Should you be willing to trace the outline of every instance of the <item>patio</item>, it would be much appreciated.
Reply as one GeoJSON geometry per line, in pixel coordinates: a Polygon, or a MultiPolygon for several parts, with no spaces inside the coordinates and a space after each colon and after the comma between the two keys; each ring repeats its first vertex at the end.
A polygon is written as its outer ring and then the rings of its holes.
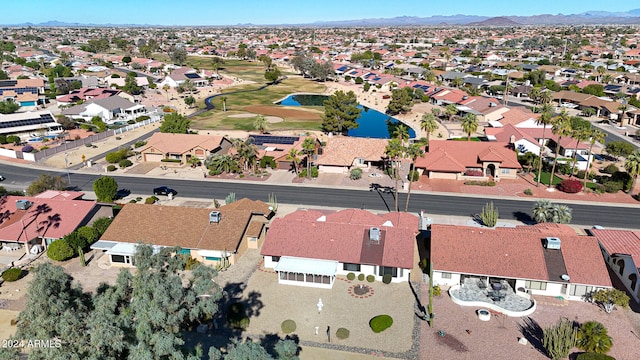
{"type": "Polygon", "coordinates": [[[529,298],[527,294],[520,295],[513,290],[507,281],[501,280],[492,283],[488,286],[484,278],[469,277],[464,279],[462,286],[453,286],[449,291],[452,301],[463,306],[482,306],[487,307],[505,314],[509,316],[525,316],[535,312],[536,305],[534,300],[529,298]]]}

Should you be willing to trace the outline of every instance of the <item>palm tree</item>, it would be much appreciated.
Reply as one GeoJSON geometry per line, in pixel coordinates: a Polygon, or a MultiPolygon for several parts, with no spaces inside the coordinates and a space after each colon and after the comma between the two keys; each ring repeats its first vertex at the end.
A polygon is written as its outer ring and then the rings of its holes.
{"type": "Polygon", "coordinates": [[[453,104],[450,104],[446,105],[445,110],[445,114],[449,117],[449,121],[452,121],[454,116],[456,115],[458,111],[456,105],[452,103],[453,104]]]}
{"type": "Polygon", "coordinates": [[[554,157],[554,160],[550,177],[548,188],[552,186],[559,153],[560,149],[560,144],[563,136],[570,134],[571,129],[570,118],[566,110],[564,108],[558,117],[554,118],[552,132],[558,136],[554,157]]]}
{"type": "Polygon", "coordinates": [[[528,95],[529,98],[533,101],[536,106],[536,108],[539,103],[541,94],[541,91],[539,87],[533,87],[530,91],[528,95]]]}
{"type": "Polygon", "coordinates": [[[541,114],[537,120],[537,124],[543,124],[542,143],[540,149],[539,157],[538,172],[536,182],[536,187],[540,186],[539,185],[542,171],[543,153],[545,146],[546,141],[545,134],[546,130],[546,126],[551,123],[551,119],[553,114],[553,107],[547,103],[543,105],[541,114]]]}
{"type": "Polygon", "coordinates": [[[540,102],[543,104],[550,104],[553,98],[552,93],[552,92],[548,90],[546,91],[541,92],[540,97],[540,102]]]}
{"type": "Polygon", "coordinates": [[[400,124],[396,125],[394,129],[392,134],[392,138],[396,138],[400,140],[402,146],[403,145],[404,147],[404,143],[409,139],[409,135],[408,126],[404,124],[400,123],[400,124]]]}
{"type": "Polygon", "coordinates": [[[572,157],[573,158],[571,171],[570,177],[571,179],[574,175],[575,166],[577,162],[577,153],[578,147],[580,142],[588,139],[591,133],[591,129],[579,128],[580,129],[575,129],[571,131],[571,135],[576,141],[576,145],[573,152],[572,157]]]}
{"type": "Polygon", "coordinates": [[[617,108],[620,113],[620,126],[622,127],[626,125],[624,121],[625,119],[626,111],[628,110],[628,106],[626,102],[622,102],[617,108]]]}
{"type": "Polygon", "coordinates": [[[254,124],[254,129],[258,130],[262,135],[265,131],[268,131],[268,122],[264,116],[262,115],[258,115],[254,121],[253,126],[254,124]]]}
{"type": "Polygon", "coordinates": [[[254,169],[258,153],[258,149],[255,144],[251,143],[249,139],[245,140],[241,139],[235,139],[231,142],[236,151],[238,161],[242,164],[242,170],[244,171],[248,169],[254,169]]]}
{"type": "Polygon", "coordinates": [[[550,222],[561,224],[566,224],[571,222],[572,218],[572,209],[566,205],[560,204],[553,204],[553,215],[550,222]]]}
{"type": "Polygon", "coordinates": [[[438,107],[434,107],[431,109],[431,113],[436,117],[439,118],[442,112],[442,110],[438,107]]]}
{"type": "Polygon", "coordinates": [[[420,128],[424,131],[426,132],[427,138],[427,143],[429,142],[430,138],[430,134],[434,131],[438,129],[438,123],[436,120],[436,116],[432,113],[427,113],[422,116],[420,124],[420,128]]]}
{"type": "Polygon", "coordinates": [[[628,192],[631,192],[636,182],[637,178],[640,173],[640,150],[636,150],[636,151],[629,155],[626,160],[624,165],[627,172],[633,179],[633,184],[628,192]]]}
{"type": "Polygon", "coordinates": [[[608,334],[607,330],[601,322],[589,321],[581,325],[580,329],[577,335],[577,347],[589,353],[605,354],[612,348],[612,339],[608,334]]]}
{"type": "Polygon", "coordinates": [[[168,92],[170,88],[170,86],[165,84],[162,88],[165,92],[167,96],[167,101],[169,101],[169,96],[168,92]]]}
{"type": "Polygon", "coordinates": [[[287,155],[286,159],[292,162],[296,176],[298,175],[298,167],[300,160],[297,155],[298,155],[298,151],[294,148],[293,149],[292,147],[287,155]]]}
{"type": "Polygon", "coordinates": [[[315,144],[316,146],[316,140],[312,137],[308,137],[303,141],[302,146],[302,150],[300,150],[300,153],[306,156],[307,173],[307,177],[311,179],[311,155],[315,154],[316,149],[315,144]]]}
{"type": "Polygon", "coordinates": [[[395,212],[399,211],[398,208],[398,190],[399,172],[399,168],[400,158],[402,158],[404,154],[404,149],[405,149],[402,145],[400,138],[391,138],[385,150],[385,153],[389,159],[393,162],[393,169],[392,173],[395,180],[395,212]]]}
{"type": "Polygon", "coordinates": [[[538,200],[535,204],[532,211],[533,219],[538,223],[542,223],[547,222],[552,217],[553,209],[553,204],[548,200],[538,200]]]}
{"type": "Polygon", "coordinates": [[[405,208],[405,212],[409,211],[408,210],[411,191],[411,185],[413,181],[413,174],[415,170],[415,161],[417,157],[421,157],[424,153],[422,149],[421,145],[414,143],[405,148],[405,155],[411,159],[410,171],[408,176],[409,184],[406,202],[405,208]]]}
{"type": "Polygon", "coordinates": [[[221,99],[223,104],[223,111],[225,112],[227,111],[226,106],[226,102],[227,98],[223,96],[221,99]]]}
{"type": "Polygon", "coordinates": [[[466,113],[462,119],[462,129],[467,133],[468,137],[467,136],[467,141],[470,141],[470,137],[471,133],[476,131],[478,127],[478,121],[476,115],[471,113],[466,113]]]}
{"type": "Polygon", "coordinates": [[[599,83],[601,81],[604,74],[605,74],[606,70],[603,66],[598,66],[596,70],[598,74],[598,79],[599,83]]]}
{"type": "Polygon", "coordinates": [[[208,159],[206,163],[207,167],[213,172],[220,173],[229,173],[237,171],[239,167],[237,160],[231,156],[226,154],[221,155],[216,155],[208,159]]]}
{"type": "Polygon", "coordinates": [[[586,191],[586,181],[590,168],[592,160],[593,162],[592,153],[592,148],[596,142],[603,142],[607,134],[596,128],[592,128],[590,134],[590,146],[588,156],[587,166],[586,170],[584,174],[583,183],[583,191],[586,191]]]}

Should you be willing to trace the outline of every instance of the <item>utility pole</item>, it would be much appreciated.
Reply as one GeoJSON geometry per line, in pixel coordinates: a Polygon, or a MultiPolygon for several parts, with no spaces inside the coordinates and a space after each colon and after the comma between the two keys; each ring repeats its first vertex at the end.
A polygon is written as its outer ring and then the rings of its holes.
{"type": "Polygon", "coordinates": [[[65,153],[64,160],[65,158],[65,166],[67,174],[68,180],[68,184],[70,187],[71,183],[69,170],[68,163],[68,153],[65,153]]]}
{"type": "Polygon", "coordinates": [[[506,76],[505,85],[504,96],[503,94],[504,106],[507,107],[508,107],[508,102],[507,97],[508,99],[509,83],[509,73],[507,72],[506,76]]]}

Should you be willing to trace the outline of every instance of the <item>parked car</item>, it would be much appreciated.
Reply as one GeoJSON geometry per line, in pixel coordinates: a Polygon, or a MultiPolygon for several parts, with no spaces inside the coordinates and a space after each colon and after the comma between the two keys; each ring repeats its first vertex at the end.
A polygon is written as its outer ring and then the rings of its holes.
{"type": "Polygon", "coordinates": [[[170,195],[174,196],[177,194],[177,191],[173,189],[166,186],[161,186],[153,189],[154,196],[155,195],[167,195],[172,194],[170,195]]]}
{"type": "Polygon", "coordinates": [[[0,181],[4,181],[5,179],[5,177],[1,175],[0,176],[0,181]]]}

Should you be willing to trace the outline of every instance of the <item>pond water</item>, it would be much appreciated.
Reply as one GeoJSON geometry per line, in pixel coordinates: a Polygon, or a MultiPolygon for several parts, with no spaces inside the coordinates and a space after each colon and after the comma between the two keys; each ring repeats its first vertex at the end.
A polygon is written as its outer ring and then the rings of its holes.
{"type": "MultiPolygon", "coordinates": [[[[358,127],[348,131],[348,136],[354,137],[377,138],[390,138],[387,122],[388,121],[394,124],[402,123],[402,122],[376,110],[360,105],[357,107],[361,109],[361,116],[357,119],[358,127]]],[[[277,104],[287,106],[323,106],[323,102],[329,97],[324,95],[302,94],[288,96],[277,104]]],[[[411,139],[416,137],[415,131],[409,127],[409,135],[411,139]]]]}

